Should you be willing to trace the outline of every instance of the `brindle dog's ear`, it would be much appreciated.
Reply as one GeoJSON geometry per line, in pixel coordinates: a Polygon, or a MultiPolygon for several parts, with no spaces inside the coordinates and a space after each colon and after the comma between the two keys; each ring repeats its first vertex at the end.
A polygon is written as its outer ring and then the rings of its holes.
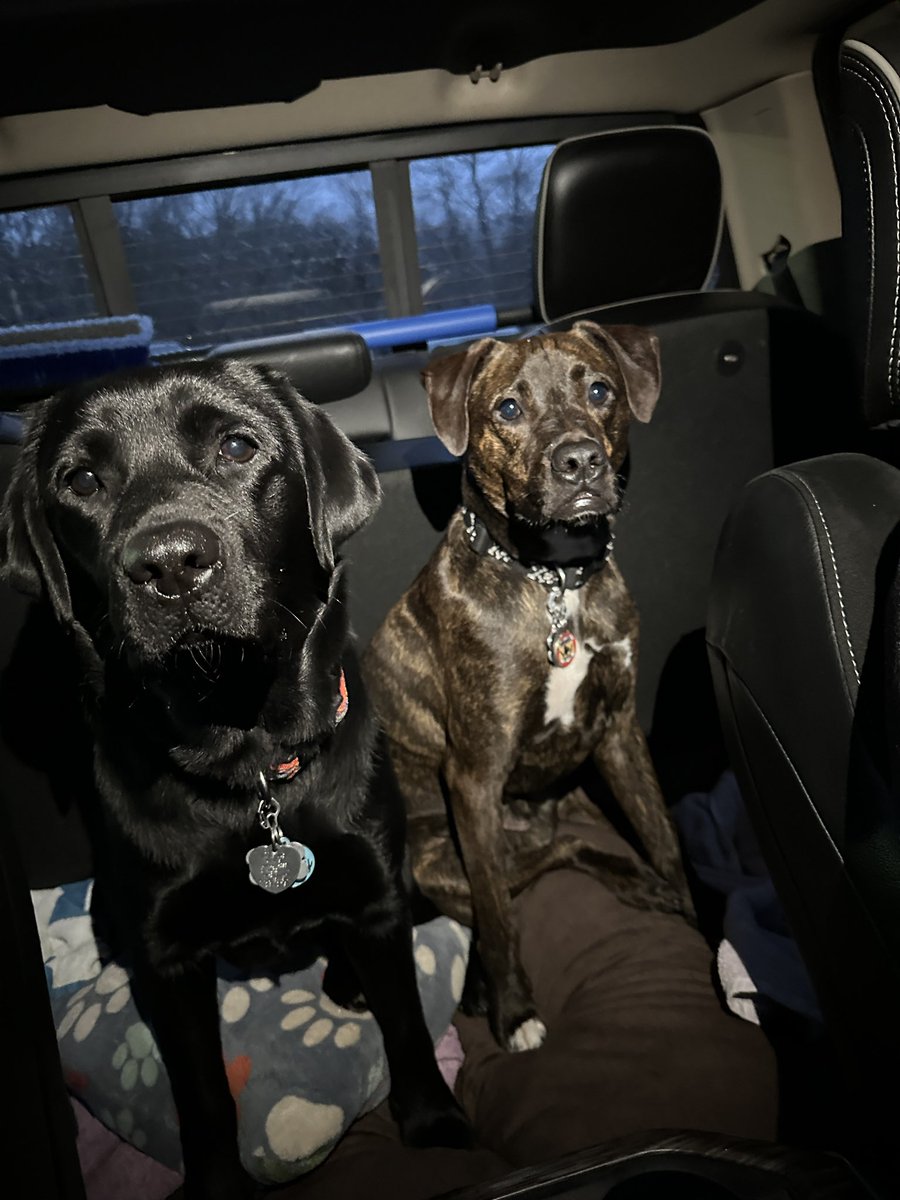
{"type": "Polygon", "coordinates": [[[62,560],[47,521],[38,486],[38,453],[46,422],[46,413],[50,400],[35,405],[30,415],[21,451],[15,465],[0,514],[0,578],[17,590],[35,599],[47,596],[59,621],[71,625],[74,620],[68,582],[62,560]]]}
{"type": "Polygon", "coordinates": [[[658,400],[661,384],[661,369],[658,337],[645,328],[632,325],[601,326],[591,321],[577,321],[571,331],[602,345],[614,354],[625,381],[628,402],[634,416],[641,422],[649,422],[658,400]]]}
{"type": "Polygon", "coordinates": [[[469,436],[468,396],[471,384],[493,349],[501,343],[492,338],[483,338],[469,346],[467,350],[438,358],[423,369],[421,376],[428,395],[428,401],[433,424],[438,437],[452,455],[459,456],[466,452],[469,436]]]}
{"type": "Polygon", "coordinates": [[[259,365],[256,370],[269,386],[290,404],[299,421],[301,441],[300,445],[306,486],[311,534],[318,559],[325,569],[331,571],[335,564],[335,550],[344,540],[364,526],[375,513],[381,498],[381,487],[373,464],[337,427],[323,411],[300,395],[285,375],[267,366],[259,365]]]}

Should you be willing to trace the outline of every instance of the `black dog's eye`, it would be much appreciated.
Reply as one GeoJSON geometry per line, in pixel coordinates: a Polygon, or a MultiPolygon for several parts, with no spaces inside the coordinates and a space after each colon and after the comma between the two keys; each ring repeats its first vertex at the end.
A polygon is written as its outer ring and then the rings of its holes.
{"type": "Polygon", "coordinates": [[[512,421],[521,415],[522,411],[516,400],[508,396],[498,404],[496,410],[503,419],[507,421],[512,421]]]}
{"type": "Polygon", "coordinates": [[[242,464],[251,461],[257,452],[257,447],[246,438],[236,435],[230,435],[221,442],[219,453],[221,457],[227,461],[242,464]]]}
{"type": "Polygon", "coordinates": [[[88,497],[99,491],[101,487],[101,482],[94,472],[85,468],[78,468],[69,473],[66,479],[67,485],[72,492],[81,497],[88,497]]]}
{"type": "Polygon", "coordinates": [[[602,381],[594,381],[589,388],[589,395],[592,401],[597,404],[602,404],[606,402],[611,395],[611,389],[609,385],[602,381]]]}

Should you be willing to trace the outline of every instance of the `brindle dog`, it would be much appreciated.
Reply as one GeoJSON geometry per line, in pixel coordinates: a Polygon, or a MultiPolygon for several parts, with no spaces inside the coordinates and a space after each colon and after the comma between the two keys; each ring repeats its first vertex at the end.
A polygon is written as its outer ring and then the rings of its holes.
{"type": "Polygon", "coordinates": [[[432,363],[423,373],[435,429],[449,451],[464,456],[463,503],[430,561],[388,616],[365,655],[364,668],[408,808],[413,869],[419,888],[440,910],[474,927],[491,1025],[498,1042],[514,1051],[540,1046],[545,1034],[519,957],[510,899],[543,872],[565,865],[590,871],[605,881],[622,900],[638,907],[693,914],[679,848],[636,714],[634,689],[639,616],[609,549],[630,420],[649,421],[660,390],[658,339],[632,325],[606,328],[581,320],[567,333],[547,333],[508,343],[489,338],[432,363]],[[646,851],[649,861],[602,852],[576,836],[557,835],[558,799],[572,789],[572,775],[591,755],[646,851]]]}

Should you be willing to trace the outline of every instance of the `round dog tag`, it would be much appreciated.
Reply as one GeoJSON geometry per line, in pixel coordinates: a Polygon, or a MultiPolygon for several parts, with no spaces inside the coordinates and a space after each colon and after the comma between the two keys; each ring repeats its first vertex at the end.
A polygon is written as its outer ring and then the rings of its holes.
{"type": "Polygon", "coordinates": [[[559,667],[566,667],[574,661],[577,651],[577,639],[570,629],[563,628],[552,633],[548,639],[548,656],[552,665],[559,667]]]}
{"type": "Polygon", "coordinates": [[[248,865],[250,882],[271,893],[278,893],[306,882],[311,875],[315,865],[315,859],[311,850],[303,844],[285,839],[280,843],[255,847],[246,854],[245,859],[248,865]]]}

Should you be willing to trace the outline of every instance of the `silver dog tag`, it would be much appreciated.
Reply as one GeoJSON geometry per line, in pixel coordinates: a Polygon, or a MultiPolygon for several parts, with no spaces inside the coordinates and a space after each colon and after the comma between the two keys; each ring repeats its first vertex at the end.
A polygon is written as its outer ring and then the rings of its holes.
{"type": "Polygon", "coordinates": [[[279,893],[292,887],[298,886],[308,881],[315,867],[315,858],[310,848],[299,842],[284,840],[279,843],[255,847],[246,854],[245,859],[248,865],[250,882],[271,893],[279,893]]]}

